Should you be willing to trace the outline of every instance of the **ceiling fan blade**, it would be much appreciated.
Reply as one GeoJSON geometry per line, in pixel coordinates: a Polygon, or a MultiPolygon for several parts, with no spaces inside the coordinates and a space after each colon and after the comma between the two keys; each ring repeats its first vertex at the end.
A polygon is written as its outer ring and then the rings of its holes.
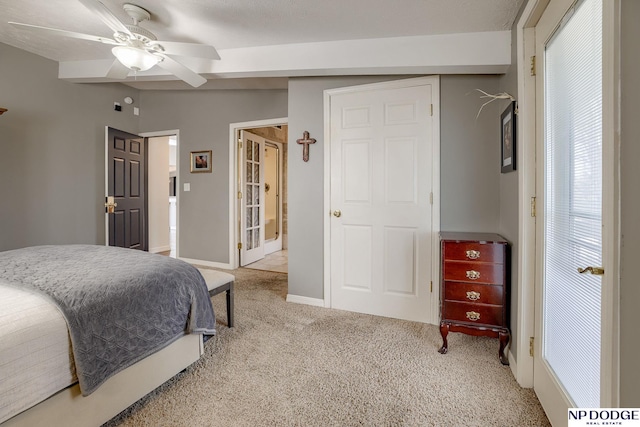
{"type": "Polygon", "coordinates": [[[193,71],[174,59],[167,55],[162,55],[164,60],[159,62],[157,65],[165,70],[170,72],[176,76],[190,85],[197,88],[206,82],[207,80],[203,77],[193,71]]]}
{"type": "Polygon", "coordinates": [[[125,34],[135,39],[135,37],[129,29],[101,2],[98,0],[79,0],[83,5],[93,12],[99,16],[101,20],[115,32],[120,32],[125,34]]]}
{"type": "Polygon", "coordinates": [[[107,78],[115,79],[120,80],[124,80],[128,75],[131,70],[124,65],[117,59],[115,59],[108,71],[106,75],[107,78]]]}
{"type": "Polygon", "coordinates": [[[160,44],[164,49],[164,53],[172,55],[191,57],[204,58],[214,60],[219,60],[220,57],[217,51],[213,46],[202,44],[189,43],[165,41],[158,41],[153,44],[160,44]]]}
{"type": "Polygon", "coordinates": [[[8,23],[18,28],[25,29],[46,34],[52,35],[63,36],[72,38],[81,39],[98,42],[106,44],[115,45],[121,44],[112,39],[86,34],[80,33],[64,30],[21,23],[13,22],[8,23]]]}

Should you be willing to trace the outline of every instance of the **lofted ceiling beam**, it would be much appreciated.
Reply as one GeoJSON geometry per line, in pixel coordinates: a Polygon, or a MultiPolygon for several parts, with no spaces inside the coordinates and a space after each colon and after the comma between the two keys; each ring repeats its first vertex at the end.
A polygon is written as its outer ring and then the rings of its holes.
{"type": "MultiPolygon", "coordinates": [[[[501,74],[506,72],[511,63],[511,31],[506,31],[487,32],[338,41],[267,46],[220,50],[221,61],[212,61],[185,57],[183,63],[209,79],[232,78],[355,75],[404,74],[501,74]]],[[[104,82],[113,81],[104,77],[113,59],[104,60],[59,62],[59,78],[74,82],[104,82]]],[[[156,81],[175,80],[176,78],[158,67],[135,75],[131,72],[126,81],[156,81]]]]}

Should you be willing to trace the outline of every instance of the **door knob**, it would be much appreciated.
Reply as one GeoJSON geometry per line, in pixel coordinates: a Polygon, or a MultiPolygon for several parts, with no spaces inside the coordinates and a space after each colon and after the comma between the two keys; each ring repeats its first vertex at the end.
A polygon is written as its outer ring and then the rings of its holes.
{"type": "Polygon", "coordinates": [[[578,268],[578,272],[581,274],[589,273],[593,275],[603,275],[605,270],[601,267],[595,267],[589,266],[585,268],[578,268]]]}
{"type": "Polygon", "coordinates": [[[333,214],[336,217],[340,217],[341,215],[341,211],[339,210],[335,210],[334,209],[333,214]]]}

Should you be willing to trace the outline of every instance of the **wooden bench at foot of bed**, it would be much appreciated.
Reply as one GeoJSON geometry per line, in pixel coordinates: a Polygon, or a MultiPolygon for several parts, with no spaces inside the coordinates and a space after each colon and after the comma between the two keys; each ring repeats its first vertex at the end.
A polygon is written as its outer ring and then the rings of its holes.
{"type": "Polygon", "coordinates": [[[206,282],[210,297],[226,291],[227,316],[228,326],[230,328],[234,326],[234,285],[235,277],[231,274],[215,270],[198,268],[206,282]]]}

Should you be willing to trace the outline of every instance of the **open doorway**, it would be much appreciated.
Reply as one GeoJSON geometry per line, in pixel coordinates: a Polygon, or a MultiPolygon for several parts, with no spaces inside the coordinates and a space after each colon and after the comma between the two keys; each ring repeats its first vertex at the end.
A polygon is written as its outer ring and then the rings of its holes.
{"type": "Polygon", "coordinates": [[[282,218],[283,204],[282,199],[286,193],[283,188],[283,143],[269,141],[267,140],[264,147],[265,175],[264,186],[265,184],[265,255],[283,250],[283,235],[283,223],[282,218]]]}
{"type": "Polygon", "coordinates": [[[238,197],[233,207],[235,222],[235,258],[232,258],[236,267],[241,266],[249,268],[287,273],[288,269],[287,212],[287,140],[288,128],[286,119],[231,124],[232,139],[235,149],[235,192],[238,197]]]}
{"type": "Polygon", "coordinates": [[[178,136],[177,131],[167,131],[142,134],[148,138],[148,177],[147,181],[148,191],[148,200],[149,252],[161,254],[176,258],[178,257],[178,154],[178,136]]]}

